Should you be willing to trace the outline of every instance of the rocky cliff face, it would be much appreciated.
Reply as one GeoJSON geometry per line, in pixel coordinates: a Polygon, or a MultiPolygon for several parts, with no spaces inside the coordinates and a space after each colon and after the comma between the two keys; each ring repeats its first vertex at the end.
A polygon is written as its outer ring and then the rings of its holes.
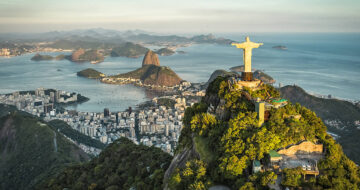
{"type": "Polygon", "coordinates": [[[215,70],[211,75],[208,81],[207,82],[206,81],[205,88],[207,88],[209,84],[213,81],[219,76],[238,76],[238,74],[234,72],[229,72],[225,70],[219,69],[221,70],[215,70]]]}
{"type": "Polygon", "coordinates": [[[85,50],[81,48],[79,49],[74,52],[73,53],[71,56],[71,60],[73,61],[77,61],[81,58],[79,57],[85,53],[85,50]]]}
{"type": "Polygon", "coordinates": [[[160,65],[159,59],[157,54],[150,50],[145,54],[142,64],[142,66],[149,65],[161,66],[160,65]]]}
{"type": "Polygon", "coordinates": [[[193,143],[194,144],[190,147],[186,147],[186,148],[176,155],[174,157],[172,160],[170,165],[166,171],[164,175],[164,179],[163,181],[164,185],[164,189],[169,189],[168,184],[168,182],[171,176],[176,168],[181,168],[185,167],[186,163],[187,162],[193,159],[200,159],[200,155],[199,154],[196,150],[195,144],[193,143]]]}

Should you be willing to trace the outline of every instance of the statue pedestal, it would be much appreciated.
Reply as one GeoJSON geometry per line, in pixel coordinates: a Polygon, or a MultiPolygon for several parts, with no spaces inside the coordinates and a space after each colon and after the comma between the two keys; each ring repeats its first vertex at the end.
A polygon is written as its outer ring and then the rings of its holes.
{"type": "Polygon", "coordinates": [[[241,77],[242,81],[252,81],[253,79],[253,73],[251,72],[242,72],[242,73],[241,77]]]}
{"type": "Polygon", "coordinates": [[[236,82],[237,86],[237,89],[243,89],[241,88],[246,87],[250,88],[253,92],[255,90],[259,90],[261,88],[262,82],[261,80],[254,80],[252,81],[238,81],[236,82]]]}

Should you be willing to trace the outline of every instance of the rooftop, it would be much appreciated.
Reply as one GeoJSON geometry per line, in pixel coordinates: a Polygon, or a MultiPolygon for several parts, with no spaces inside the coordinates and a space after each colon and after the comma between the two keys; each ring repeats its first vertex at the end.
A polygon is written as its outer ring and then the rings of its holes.
{"type": "Polygon", "coordinates": [[[254,159],[253,164],[255,167],[260,167],[261,165],[259,160],[255,160],[254,159]]]}
{"type": "Polygon", "coordinates": [[[270,157],[274,157],[272,158],[277,157],[283,157],[274,150],[270,150],[269,153],[270,157]]]}
{"type": "Polygon", "coordinates": [[[279,100],[274,100],[271,102],[275,103],[278,103],[287,102],[287,99],[281,99],[279,100]]]}

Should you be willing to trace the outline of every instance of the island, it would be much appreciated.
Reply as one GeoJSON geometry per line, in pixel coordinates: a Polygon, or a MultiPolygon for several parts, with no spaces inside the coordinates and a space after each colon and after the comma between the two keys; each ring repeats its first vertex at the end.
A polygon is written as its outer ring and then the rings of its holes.
{"type": "Polygon", "coordinates": [[[169,56],[174,54],[176,52],[169,48],[162,48],[160,49],[155,52],[159,55],[164,56],[169,56]]]}
{"type": "Polygon", "coordinates": [[[77,74],[78,76],[83,77],[94,79],[99,79],[106,76],[105,75],[105,74],[102,73],[94,69],[90,68],[77,72],[77,74]]]}
{"type": "Polygon", "coordinates": [[[42,55],[38,53],[34,55],[31,59],[33,61],[43,61],[58,60],[63,60],[65,59],[65,55],[61,54],[55,57],[48,55],[42,55]]]}
{"type": "Polygon", "coordinates": [[[185,54],[187,52],[180,50],[175,52],[179,53],[177,54],[185,54]]]}
{"type": "Polygon", "coordinates": [[[281,50],[285,50],[289,49],[285,46],[281,45],[276,45],[278,46],[273,46],[272,48],[281,50]]]}

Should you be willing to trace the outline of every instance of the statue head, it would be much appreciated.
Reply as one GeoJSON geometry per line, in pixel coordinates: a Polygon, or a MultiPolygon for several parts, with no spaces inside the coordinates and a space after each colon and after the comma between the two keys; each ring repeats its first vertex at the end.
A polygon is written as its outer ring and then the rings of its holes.
{"type": "Polygon", "coordinates": [[[245,39],[246,42],[249,42],[250,40],[248,35],[245,39]]]}

